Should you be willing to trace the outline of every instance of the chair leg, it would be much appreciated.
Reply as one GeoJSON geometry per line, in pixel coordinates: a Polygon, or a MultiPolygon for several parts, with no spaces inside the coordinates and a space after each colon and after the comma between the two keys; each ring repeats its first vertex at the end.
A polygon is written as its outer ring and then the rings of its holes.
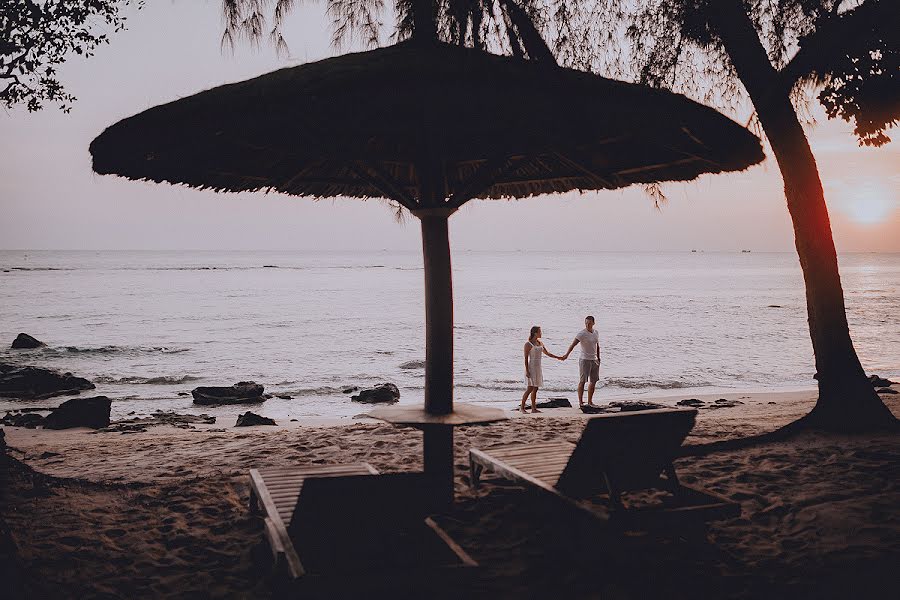
{"type": "Polygon", "coordinates": [[[470,484],[473,489],[478,489],[480,486],[480,476],[483,470],[483,466],[475,462],[470,455],[469,463],[470,471],[470,484]]]}
{"type": "Polygon", "coordinates": [[[604,480],[607,488],[610,508],[611,511],[622,510],[624,509],[624,504],[622,503],[621,496],[617,488],[612,484],[607,475],[603,473],[604,480]]]}

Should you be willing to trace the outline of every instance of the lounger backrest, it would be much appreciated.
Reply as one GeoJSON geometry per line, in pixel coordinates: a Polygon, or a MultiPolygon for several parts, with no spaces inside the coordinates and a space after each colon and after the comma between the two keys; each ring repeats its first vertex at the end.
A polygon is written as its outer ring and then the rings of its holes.
{"type": "Polygon", "coordinates": [[[409,522],[421,521],[435,510],[435,492],[427,477],[421,473],[401,473],[397,474],[310,477],[305,479],[288,528],[291,539],[309,541],[329,537],[359,537],[361,533],[374,532],[383,527],[395,528],[409,522]]]}
{"type": "Polygon", "coordinates": [[[697,411],[690,408],[678,408],[628,412],[597,416],[589,420],[556,486],[559,491],[571,497],[584,498],[608,491],[604,474],[617,492],[657,487],[660,482],[660,474],[674,459],[683,441],[693,427],[697,411]]]}

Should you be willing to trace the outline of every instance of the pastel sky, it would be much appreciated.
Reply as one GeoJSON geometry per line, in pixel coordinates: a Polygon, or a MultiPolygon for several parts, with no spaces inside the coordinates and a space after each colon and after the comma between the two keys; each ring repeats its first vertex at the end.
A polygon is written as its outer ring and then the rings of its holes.
{"type": "MultiPolygon", "coordinates": [[[[397,225],[390,210],[379,202],[339,199],[316,202],[272,194],[218,194],[92,174],[88,145],[108,125],[145,109],[210,87],[341,53],[330,45],[330,22],[320,3],[298,3],[285,28],[292,56],[280,58],[266,44],[257,51],[242,44],[233,55],[220,51],[221,22],[220,2],[153,2],[129,18],[128,30],[117,35],[91,59],[74,58],[61,69],[62,81],[79,98],[69,115],[51,107],[33,115],[18,109],[0,114],[0,249],[238,249],[417,250],[421,243],[415,219],[397,225]]],[[[741,174],[708,176],[688,184],[668,184],[663,188],[669,200],[659,211],[641,189],[535,198],[519,201],[472,201],[451,219],[451,239],[455,249],[493,250],[538,249],[565,250],[719,250],[792,251],[793,233],[784,200],[780,175],[772,158],[741,174]]],[[[838,251],[900,252],[900,145],[895,141],[880,149],[858,148],[848,123],[827,120],[816,106],[819,124],[810,130],[810,140],[820,168],[838,251]]]]}

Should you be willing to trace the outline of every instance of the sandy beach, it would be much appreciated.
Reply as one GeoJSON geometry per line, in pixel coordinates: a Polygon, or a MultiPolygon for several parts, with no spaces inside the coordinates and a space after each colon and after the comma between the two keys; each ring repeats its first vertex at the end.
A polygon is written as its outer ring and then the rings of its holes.
{"type": "MultiPolygon", "coordinates": [[[[466,450],[516,442],[577,440],[586,419],[575,409],[554,409],[535,416],[510,413],[510,421],[456,431],[456,507],[436,519],[481,565],[478,581],[466,594],[481,597],[583,597],[587,598],[698,597],[878,597],[886,584],[895,585],[900,547],[900,438],[895,434],[856,436],[809,433],[781,442],[678,460],[681,478],[741,502],[741,517],[712,524],[707,544],[681,546],[685,542],[636,536],[611,540],[570,519],[562,507],[506,481],[488,477],[477,493],[470,490],[466,450]]],[[[3,551],[8,576],[26,597],[269,597],[274,586],[260,518],[248,510],[250,467],[366,461],[385,473],[421,469],[421,433],[367,420],[345,425],[297,422],[284,427],[238,428],[198,424],[189,429],[161,426],[130,434],[82,429],[59,431],[4,428],[11,459],[4,464],[2,493],[3,551]]],[[[815,392],[716,394],[743,402],[740,407],[701,411],[688,445],[769,432],[805,414],[814,403],[815,392]]],[[[895,414],[900,413],[898,395],[883,396],[895,414]]]]}

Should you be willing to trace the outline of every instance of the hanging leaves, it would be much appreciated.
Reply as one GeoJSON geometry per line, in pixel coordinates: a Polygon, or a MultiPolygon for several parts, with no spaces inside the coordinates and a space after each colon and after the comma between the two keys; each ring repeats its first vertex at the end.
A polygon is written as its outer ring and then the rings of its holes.
{"type": "Polygon", "coordinates": [[[75,99],[59,81],[56,68],[73,55],[91,57],[98,46],[108,43],[110,35],[124,29],[125,19],[124,10],[127,5],[135,5],[139,10],[144,0],[48,0],[41,2],[30,0],[4,0],[0,9],[0,103],[9,108],[23,104],[32,112],[42,109],[45,103],[56,103],[63,112],[69,112],[75,99]]]}

